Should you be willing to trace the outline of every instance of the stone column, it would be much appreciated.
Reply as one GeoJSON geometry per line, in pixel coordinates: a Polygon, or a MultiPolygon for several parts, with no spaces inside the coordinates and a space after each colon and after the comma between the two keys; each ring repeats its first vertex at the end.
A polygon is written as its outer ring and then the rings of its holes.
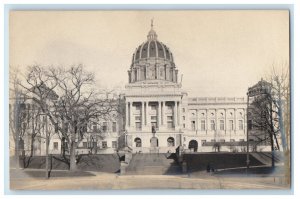
{"type": "Polygon", "coordinates": [[[174,106],[173,111],[174,119],[173,117],[174,121],[174,126],[176,129],[177,125],[177,101],[174,101],[174,106]]]}
{"type": "Polygon", "coordinates": [[[133,68],[130,73],[131,75],[131,82],[134,82],[135,81],[134,74],[135,73],[133,68]]]}
{"type": "Polygon", "coordinates": [[[238,109],[234,108],[234,131],[236,134],[237,128],[237,122],[236,119],[237,121],[236,114],[237,110],[238,109]]]}
{"type": "Polygon", "coordinates": [[[158,101],[158,118],[157,116],[158,127],[162,126],[161,125],[161,101],[158,101]]]}
{"type": "Polygon", "coordinates": [[[178,114],[178,118],[179,126],[182,127],[182,105],[181,101],[179,101],[178,114]]]}
{"type": "Polygon", "coordinates": [[[173,70],[173,82],[176,82],[176,75],[175,68],[173,68],[172,72],[173,70]]]}
{"type": "Polygon", "coordinates": [[[225,133],[226,135],[227,129],[227,110],[225,107],[224,112],[225,116],[224,117],[224,127],[225,133]]]}
{"type": "Polygon", "coordinates": [[[207,108],[206,111],[206,122],[205,127],[206,133],[207,135],[209,122],[208,119],[208,114],[209,112],[207,108]]]}
{"type": "MultiPolygon", "coordinates": [[[[215,133],[218,137],[217,131],[218,133],[217,128],[218,130],[218,120],[217,109],[215,109],[215,133]]],[[[216,139],[216,141],[217,141],[217,140],[216,139]]]]}
{"type": "Polygon", "coordinates": [[[137,81],[141,80],[140,79],[140,67],[138,67],[137,70],[137,81]]]}
{"type": "Polygon", "coordinates": [[[144,107],[144,103],[142,100],[141,105],[142,105],[141,108],[141,122],[142,130],[144,130],[144,126],[145,116],[144,112],[145,114],[144,107]]]}
{"type": "Polygon", "coordinates": [[[247,119],[248,121],[247,114],[247,109],[244,108],[243,111],[244,117],[243,128],[244,134],[246,134],[247,124],[247,119]]]}
{"type": "Polygon", "coordinates": [[[130,127],[134,127],[134,125],[133,122],[134,124],[133,119],[133,102],[130,102],[130,127]]]}
{"type": "Polygon", "coordinates": [[[178,70],[175,70],[175,82],[178,83],[178,70]]]}
{"type": "Polygon", "coordinates": [[[132,72],[128,71],[128,82],[131,83],[131,73],[132,72]]]}
{"type": "Polygon", "coordinates": [[[196,111],[196,117],[195,126],[196,134],[199,128],[199,123],[198,125],[199,121],[199,117],[198,119],[199,115],[198,117],[199,110],[197,108],[196,111]]]}
{"type": "Polygon", "coordinates": [[[165,112],[165,101],[163,101],[162,104],[162,125],[165,126],[166,126],[165,112]]]}
{"type": "Polygon", "coordinates": [[[149,112],[149,103],[150,102],[146,101],[146,116],[145,114],[146,120],[146,126],[150,126],[148,125],[151,124],[150,118],[149,115],[150,117],[149,112]]]}
{"type": "Polygon", "coordinates": [[[125,105],[126,105],[125,110],[125,116],[126,122],[126,126],[129,127],[129,116],[128,112],[129,114],[128,109],[128,102],[126,102],[125,105]]]}

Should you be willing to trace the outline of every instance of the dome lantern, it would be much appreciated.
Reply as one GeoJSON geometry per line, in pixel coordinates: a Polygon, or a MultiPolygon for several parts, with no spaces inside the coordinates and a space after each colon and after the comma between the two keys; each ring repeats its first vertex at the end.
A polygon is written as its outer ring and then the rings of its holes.
{"type": "Polygon", "coordinates": [[[151,28],[147,36],[148,40],[149,41],[153,40],[157,40],[157,35],[153,28],[153,19],[151,19],[151,28]]]}

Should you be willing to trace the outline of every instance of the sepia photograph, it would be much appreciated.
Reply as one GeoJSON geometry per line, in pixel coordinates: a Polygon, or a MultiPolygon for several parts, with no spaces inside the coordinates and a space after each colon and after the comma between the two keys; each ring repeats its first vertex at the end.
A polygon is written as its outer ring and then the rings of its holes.
{"type": "Polygon", "coordinates": [[[291,122],[290,11],[286,9],[267,10],[175,10],[9,10],[9,115],[9,189],[14,191],[27,190],[161,190],[166,189],[191,190],[290,190],[292,181],[291,158],[292,133],[291,122]]]}

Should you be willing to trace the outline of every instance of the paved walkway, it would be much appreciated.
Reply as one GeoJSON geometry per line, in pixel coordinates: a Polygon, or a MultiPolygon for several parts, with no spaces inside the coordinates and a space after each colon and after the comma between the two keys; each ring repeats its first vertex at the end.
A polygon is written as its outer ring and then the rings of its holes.
{"type": "Polygon", "coordinates": [[[194,177],[190,177],[187,175],[178,175],[174,176],[168,175],[129,175],[121,176],[117,174],[112,174],[96,172],[88,172],[94,175],[77,177],[55,177],[47,180],[41,177],[39,178],[28,177],[20,178],[12,178],[10,181],[10,188],[14,190],[88,190],[111,189],[263,189],[274,190],[290,188],[284,185],[283,185],[281,181],[273,177],[260,177],[250,176],[246,177],[228,176],[219,176],[205,175],[194,177]]]}

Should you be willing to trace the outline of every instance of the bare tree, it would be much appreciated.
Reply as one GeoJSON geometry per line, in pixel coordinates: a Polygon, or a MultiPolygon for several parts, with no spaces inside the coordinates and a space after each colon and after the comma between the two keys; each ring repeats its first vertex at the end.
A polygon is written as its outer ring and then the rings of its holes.
{"type": "MultiPolygon", "coordinates": [[[[251,104],[250,109],[252,124],[252,128],[255,130],[261,130],[255,132],[257,133],[250,135],[256,138],[256,144],[259,144],[263,142],[270,144],[272,152],[276,151],[274,147],[275,145],[277,150],[282,150],[284,154],[284,162],[286,167],[289,172],[290,168],[289,159],[290,153],[289,154],[290,146],[290,89],[289,66],[286,62],[281,64],[273,64],[271,72],[266,79],[267,81],[263,80],[249,89],[248,94],[250,93],[254,99],[251,104]],[[280,146],[279,140],[282,142],[280,146]],[[252,91],[255,94],[251,94],[252,91]]],[[[274,166],[274,154],[272,153],[272,166],[274,166]]]]}
{"type": "Polygon", "coordinates": [[[71,170],[76,170],[76,150],[78,142],[84,138],[88,123],[99,118],[106,119],[115,108],[115,100],[108,98],[104,92],[96,92],[94,88],[95,86],[94,78],[93,74],[84,72],[82,65],[74,66],[67,69],[51,67],[47,68],[36,65],[29,68],[26,78],[26,84],[20,84],[27,92],[31,94],[33,99],[55,128],[55,131],[59,136],[63,142],[63,146],[68,146],[69,159],[65,154],[66,147],[63,148],[63,158],[69,165],[71,170]]]}
{"type": "MultiPolygon", "coordinates": [[[[45,139],[44,134],[43,136],[42,132],[46,127],[44,120],[43,115],[40,109],[31,104],[31,106],[27,105],[27,121],[26,126],[28,126],[25,133],[24,137],[29,137],[30,141],[26,144],[30,144],[29,154],[27,155],[25,154],[22,156],[23,160],[23,164],[24,168],[27,168],[30,164],[32,160],[33,155],[34,155],[35,148],[35,144],[38,140],[45,139]]],[[[45,131],[45,133],[50,133],[46,131],[45,131]]]]}
{"type": "Polygon", "coordinates": [[[26,98],[24,94],[21,90],[19,86],[20,81],[15,71],[11,71],[10,74],[10,96],[9,115],[9,119],[10,137],[13,140],[10,140],[10,146],[15,148],[14,149],[14,153],[15,165],[17,169],[18,169],[20,165],[19,160],[20,155],[20,151],[23,151],[24,144],[23,143],[24,138],[23,138],[25,133],[28,126],[26,125],[27,123],[26,108],[26,98]],[[24,124],[23,126],[21,125],[24,124]]]}

